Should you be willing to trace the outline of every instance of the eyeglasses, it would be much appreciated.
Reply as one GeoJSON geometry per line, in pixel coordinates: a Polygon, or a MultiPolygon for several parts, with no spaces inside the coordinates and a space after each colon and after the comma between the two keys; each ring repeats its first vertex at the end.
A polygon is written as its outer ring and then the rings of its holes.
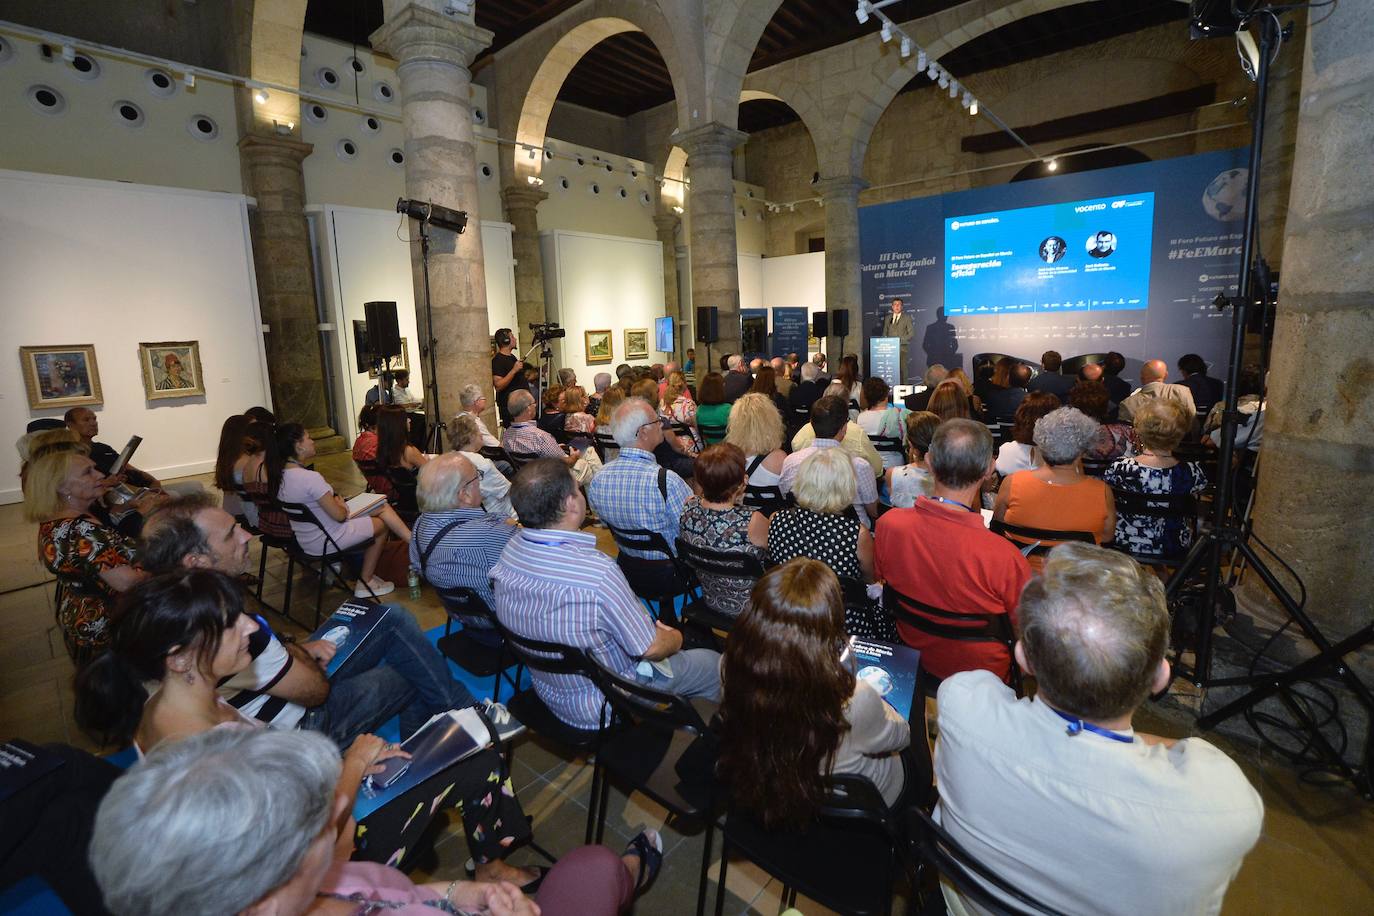
{"type": "Polygon", "coordinates": [[[480,481],[480,474],[461,482],[459,489],[460,491],[464,490],[472,484],[480,481]]]}

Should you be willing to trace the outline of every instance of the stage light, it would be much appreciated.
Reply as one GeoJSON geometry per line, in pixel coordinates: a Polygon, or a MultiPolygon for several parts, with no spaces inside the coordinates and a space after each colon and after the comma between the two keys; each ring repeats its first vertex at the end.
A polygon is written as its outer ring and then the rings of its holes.
{"type": "Polygon", "coordinates": [[[856,18],[859,24],[864,24],[868,21],[869,15],[868,3],[860,0],[855,11],[856,18]]]}
{"type": "Polygon", "coordinates": [[[972,100],[969,110],[970,116],[977,116],[979,111],[979,104],[976,98],[972,100]]]}
{"type": "Polygon", "coordinates": [[[935,81],[938,77],[940,72],[938,67],[933,61],[926,70],[926,75],[930,80],[935,81]]]}
{"type": "Polygon", "coordinates": [[[70,63],[75,61],[76,57],[76,51],[75,47],[69,44],[63,44],[61,55],[64,61],[70,63]]]}
{"type": "Polygon", "coordinates": [[[890,42],[892,38],[892,28],[890,22],[884,21],[880,31],[881,40],[885,43],[890,42]]]}
{"type": "Polygon", "coordinates": [[[911,52],[911,43],[909,38],[903,35],[900,45],[900,56],[904,59],[910,56],[911,52]]]}
{"type": "Polygon", "coordinates": [[[537,187],[542,185],[544,181],[541,176],[529,175],[527,179],[528,184],[537,187]]]}
{"type": "Polygon", "coordinates": [[[968,109],[971,104],[971,94],[966,91],[963,95],[961,99],[961,107],[968,109]]]}
{"type": "Polygon", "coordinates": [[[195,72],[191,70],[187,70],[183,76],[183,83],[186,88],[191,89],[195,87],[196,81],[196,77],[195,72]]]}
{"type": "Polygon", "coordinates": [[[953,99],[958,97],[960,91],[960,87],[958,81],[951,81],[949,87],[949,97],[953,99]]]}
{"type": "Polygon", "coordinates": [[[946,88],[950,85],[950,78],[948,72],[941,71],[938,80],[938,84],[942,90],[946,88]]]}
{"type": "Polygon", "coordinates": [[[926,69],[928,62],[927,52],[921,48],[918,53],[917,64],[916,71],[922,71],[926,69]]]}
{"type": "Polygon", "coordinates": [[[1051,172],[1056,171],[1058,167],[1057,160],[1052,158],[1046,161],[1046,169],[1051,172]]]}
{"type": "Polygon", "coordinates": [[[396,211],[415,220],[459,233],[463,233],[468,221],[468,213],[455,210],[428,202],[401,198],[397,201],[396,211]]]}
{"type": "Polygon", "coordinates": [[[269,93],[264,89],[259,88],[255,92],[253,97],[258,104],[263,104],[267,102],[269,98],[269,93]]]}

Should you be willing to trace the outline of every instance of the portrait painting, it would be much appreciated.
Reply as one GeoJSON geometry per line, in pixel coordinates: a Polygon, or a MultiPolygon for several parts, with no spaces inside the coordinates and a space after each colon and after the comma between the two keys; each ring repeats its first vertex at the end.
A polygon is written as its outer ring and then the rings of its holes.
{"type": "Polygon", "coordinates": [[[588,363],[594,363],[609,362],[613,360],[613,337],[611,329],[604,330],[592,330],[584,331],[584,339],[588,363]]]}
{"type": "Polygon", "coordinates": [[[647,328],[624,330],[625,354],[625,360],[647,359],[649,354],[649,332],[647,328]]]}
{"type": "Polygon", "coordinates": [[[151,343],[143,342],[139,344],[139,357],[146,398],[152,400],[179,398],[206,395],[200,358],[198,341],[169,341],[151,343]]]}
{"type": "MultiPolygon", "coordinates": [[[[390,361],[390,368],[393,373],[399,370],[410,370],[408,358],[408,343],[406,337],[400,337],[400,353],[398,357],[393,357],[390,361]]],[[[376,379],[378,375],[378,365],[374,364],[368,371],[368,375],[370,379],[376,379]]]]}
{"type": "Polygon", "coordinates": [[[93,344],[55,346],[24,346],[19,348],[23,374],[30,408],[35,409],[102,405],[103,397],[93,344]]]}

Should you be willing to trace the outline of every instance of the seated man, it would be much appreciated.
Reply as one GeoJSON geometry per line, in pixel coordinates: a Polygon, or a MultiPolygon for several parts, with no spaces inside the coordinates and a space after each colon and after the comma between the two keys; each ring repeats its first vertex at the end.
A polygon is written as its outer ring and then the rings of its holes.
{"type": "MultiPolygon", "coordinates": [[[[88,407],[77,407],[67,411],[63,418],[67,427],[79,435],[83,444],[89,449],[89,456],[97,468],[104,474],[108,475],[120,453],[109,445],[94,441],[99,432],[98,416],[88,407]]],[[[129,463],[125,465],[122,474],[134,486],[150,488],[158,488],[162,485],[156,478],[129,463]]]]}
{"type": "MultiPolygon", "coordinates": [[[[489,574],[516,530],[512,518],[484,512],[480,473],[468,459],[458,452],[450,452],[429,460],[419,472],[417,498],[421,512],[413,528],[410,546],[410,563],[428,583],[438,589],[461,587],[470,588],[490,607],[495,606],[489,574]]],[[[460,617],[465,631],[476,641],[489,646],[498,646],[502,642],[486,617],[460,617]]]]}
{"type": "MultiPolygon", "coordinates": [[[[1168,644],[1170,621],[1161,580],[1127,556],[1091,545],[1067,542],[1050,552],[1042,574],[1027,586],[1020,602],[1020,640],[1014,649],[1019,663],[1038,680],[1035,699],[1019,699],[990,672],[972,671],[953,675],[938,689],[939,739],[934,758],[941,799],[936,818],[975,859],[1053,913],[1219,913],[1224,893],[1259,834],[1263,817],[1262,800],[1233,761],[1203,738],[1165,739],[1132,731],[1132,716],[1148,695],[1169,686],[1168,644]]],[[[944,887],[953,914],[966,910],[955,890],[944,887]]]]}
{"type": "MultiPolygon", "coordinates": [[[[977,506],[983,481],[995,472],[993,440],[985,425],[968,419],[951,419],[937,427],[926,457],[933,477],[932,496],[919,496],[912,507],[887,511],[878,522],[875,533],[875,574],[899,593],[942,610],[958,613],[1012,614],[1030,573],[1027,561],[1008,540],[987,530],[977,506]]],[[[903,641],[921,651],[921,668],[940,679],[960,671],[986,669],[1005,681],[1009,676],[1011,658],[999,643],[945,640],[899,622],[897,628],[903,641]]]]}
{"type": "MultiPolygon", "coordinates": [[[[1014,416],[1018,407],[1028,392],[1027,388],[1032,376],[1030,367],[1018,361],[1014,361],[1008,368],[1007,387],[993,387],[984,399],[985,411],[990,421],[1010,421],[1014,416]]],[[[1011,359],[1005,356],[1003,360],[1011,359]]]]}
{"type": "MultiPolygon", "coordinates": [[[[884,471],[883,462],[864,429],[856,422],[850,418],[846,407],[846,424],[842,429],[844,434],[835,436],[849,454],[867,462],[874,476],[881,476],[884,471]]],[[[791,447],[794,452],[804,449],[811,445],[817,437],[814,425],[810,421],[799,428],[791,438],[791,447]]],[[[848,394],[840,383],[831,383],[824,392],[824,396],[839,397],[847,406],[849,403],[848,394]]]]}
{"type": "Polygon", "coordinates": [[[527,391],[521,390],[513,393],[507,403],[512,421],[502,434],[502,447],[516,456],[527,455],[558,458],[570,467],[577,460],[573,454],[565,454],[554,437],[538,426],[535,419],[536,409],[535,396],[527,391]]]}
{"type": "Polygon", "coordinates": [[[454,416],[471,416],[474,420],[481,433],[483,447],[500,447],[502,442],[492,434],[482,418],[482,413],[487,409],[488,399],[483,389],[475,384],[468,384],[461,389],[459,394],[461,410],[454,416]]]}
{"type": "MultiPolygon", "coordinates": [[[[596,549],[596,535],[580,530],[586,514],[586,500],[565,467],[553,459],[539,459],[521,468],[512,487],[512,500],[522,525],[492,570],[497,615],[502,625],[517,635],[584,649],[615,673],[682,697],[720,698],[719,653],[706,649],[682,650],[682,632],[651,620],[614,561],[596,549]]],[[[585,676],[533,672],[533,683],[539,697],[565,724],[582,729],[597,729],[604,697],[585,676]]]]}
{"type": "Polygon", "coordinates": [[[1143,365],[1140,372],[1141,388],[1119,402],[1119,418],[1125,422],[1133,422],[1135,411],[1146,401],[1156,398],[1166,398],[1179,401],[1185,408],[1191,419],[1196,416],[1196,408],[1191,389],[1184,384],[1167,383],[1168,365],[1162,360],[1150,360],[1143,365]]]}
{"type": "Polygon", "coordinates": [[[949,371],[942,364],[937,363],[929,365],[923,377],[923,390],[911,393],[904,400],[904,404],[909,411],[925,411],[936,386],[948,377],[949,371]]]}
{"type": "MultiPolygon", "coordinates": [[[[811,431],[813,435],[804,440],[801,432],[793,442],[794,451],[783,462],[779,483],[779,487],[784,496],[791,492],[802,463],[817,450],[843,446],[839,438],[849,425],[858,426],[850,422],[847,402],[843,398],[826,395],[812,405],[811,422],[802,432],[811,431]],[[798,446],[798,440],[809,441],[809,444],[798,446]]],[[[875,468],[872,463],[857,455],[845,445],[845,450],[850,453],[857,484],[854,506],[861,523],[868,525],[876,515],[877,499],[876,474],[882,471],[882,463],[880,457],[875,468]]],[[[859,433],[867,439],[860,428],[859,433]]]]}
{"type": "Polygon", "coordinates": [[[396,369],[393,375],[394,383],[391,394],[391,403],[406,406],[408,410],[421,410],[423,403],[423,397],[417,395],[409,389],[410,375],[408,369],[396,369]]]}
{"type": "MultiPolygon", "coordinates": [[[[333,643],[322,640],[283,645],[262,618],[249,643],[253,664],[220,686],[220,694],[245,716],[282,729],[305,728],[326,733],[342,747],[348,747],[357,735],[372,731],[403,710],[418,706],[416,728],[434,713],[478,704],[466,687],[451,677],[447,664],[406,609],[394,605],[359,648],[329,679],[323,670],[337,650],[333,643]]],[[[155,575],[183,568],[211,568],[235,576],[247,569],[251,538],[228,513],[213,505],[205,495],[172,499],[150,518],[140,542],[138,556],[145,570],[155,575]]],[[[484,708],[504,739],[524,729],[499,704],[486,703],[484,708]]]]}
{"type": "MultiPolygon", "coordinates": [[[[653,452],[664,439],[664,431],[657,413],[648,402],[640,398],[630,398],[616,408],[610,424],[612,435],[619,447],[618,456],[608,463],[588,487],[588,500],[599,518],[612,528],[648,530],[662,535],[670,550],[675,550],[682,508],[693,491],[677,473],[659,466],[653,452]]],[[[643,551],[624,550],[627,555],[643,557],[643,551]]]]}

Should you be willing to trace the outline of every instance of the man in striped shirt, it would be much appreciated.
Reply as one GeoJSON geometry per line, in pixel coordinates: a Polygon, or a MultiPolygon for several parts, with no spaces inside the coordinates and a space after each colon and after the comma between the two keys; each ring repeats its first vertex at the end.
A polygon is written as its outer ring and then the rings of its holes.
{"type": "Polygon", "coordinates": [[[508,407],[512,419],[511,423],[503,433],[502,444],[505,449],[518,457],[523,454],[558,458],[570,466],[576,461],[576,454],[565,455],[553,436],[537,426],[535,419],[535,400],[532,394],[524,390],[513,393],[508,401],[508,407]]]}
{"type": "MultiPolygon", "coordinates": [[[[596,535],[579,530],[586,516],[586,501],[568,470],[557,459],[539,459],[520,469],[510,496],[523,527],[511,540],[492,572],[498,620],[513,633],[535,639],[583,649],[614,673],[683,697],[720,698],[719,653],[706,649],[682,650],[682,632],[651,620],[613,560],[596,549],[596,535]]],[[[531,673],[537,694],[562,721],[575,728],[596,729],[604,697],[590,680],[579,675],[535,673],[531,673]]]]}
{"type": "MultiPolygon", "coordinates": [[[[692,493],[691,488],[678,474],[659,465],[653,451],[665,438],[659,415],[648,402],[638,398],[631,398],[617,408],[612,417],[611,432],[620,449],[618,457],[608,463],[588,486],[588,500],[600,519],[612,528],[648,530],[662,535],[670,550],[675,550],[683,506],[692,493]]],[[[642,551],[625,550],[631,556],[644,556],[642,551]]]]}

